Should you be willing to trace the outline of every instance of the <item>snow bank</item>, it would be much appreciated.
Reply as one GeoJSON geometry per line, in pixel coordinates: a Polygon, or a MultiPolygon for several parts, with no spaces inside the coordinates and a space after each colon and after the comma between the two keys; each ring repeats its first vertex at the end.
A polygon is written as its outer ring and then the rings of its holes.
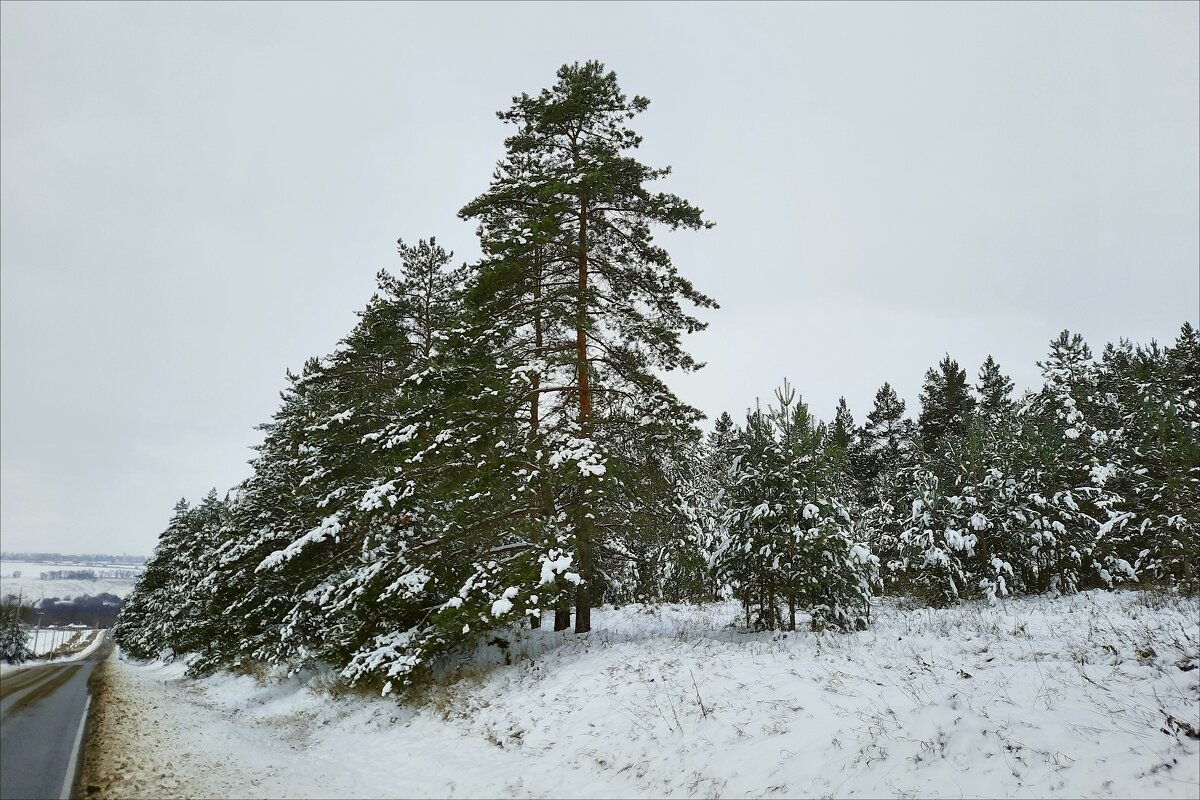
{"type": "Polygon", "coordinates": [[[849,635],[747,634],[729,626],[739,617],[736,605],[604,608],[594,612],[595,631],[584,637],[541,630],[515,632],[507,648],[489,646],[444,668],[448,676],[418,705],[319,691],[327,676],[266,683],[226,675],[194,682],[182,678],[183,665],[112,663],[114,701],[126,716],[103,759],[127,765],[98,779],[96,796],[395,797],[642,797],[647,796],[1200,797],[1200,743],[1187,735],[1200,725],[1198,603],[1129,592],[1094,592],[1055,600],[1038,598],[936,610],[883,606],[873,630],[849,635]]]}

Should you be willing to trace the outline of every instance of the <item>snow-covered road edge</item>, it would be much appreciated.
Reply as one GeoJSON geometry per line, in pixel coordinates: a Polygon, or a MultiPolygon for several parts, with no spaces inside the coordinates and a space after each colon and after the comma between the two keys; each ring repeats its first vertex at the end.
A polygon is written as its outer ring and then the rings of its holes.
{"type": "Polygon", "coordinates": [[[76,652],[51,658],[33,658],[18,664],[11,664],[0,661],[0,675],[9,675],[13,673],[33,666],[51,664],[60,664],[83,660],[89,657],[101,647],[107,634],[106,630],[101,630],[95,635],[84,649],[76,652]]]}

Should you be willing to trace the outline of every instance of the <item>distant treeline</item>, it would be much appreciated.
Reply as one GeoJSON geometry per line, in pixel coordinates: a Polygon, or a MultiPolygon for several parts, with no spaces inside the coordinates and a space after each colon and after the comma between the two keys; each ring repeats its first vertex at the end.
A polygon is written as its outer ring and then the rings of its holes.
{"type": "Polygon", "coordinates": [[[119,565],[142,566],[146,561],[146,556],[135,555],[89,554],[71,554],[28,552],[0,552],[0,560],[61,564],[108,565],[119,565]]]}
{"type": "Polygon", "coordinates": [[[118,569],[84,569],[80,570],[57,570],[40,572],[40,580],[83,580],[94,581],[98,579],[135,579],[140,575],[140,570],[118,569]]]}
{"type": "Polygon", "coordinates": [[[39,576],[41,580],[82,580],[95,581],[97,578],[95,571],[88,569],[86,570],[58,570],[41,572],[39,576]]]}
{"type": "Polygon", "coordinates": [[[20,613],[21,621],[29,625],[56,626],[75,624],[84,624],[89,626],[106,628],[112,626],[122,606],[122,599],[110,593],[101,593],[96,595],[84,595],[64,600],[56,597],[42,600],[39,604],[21,607],[20,613]]]}

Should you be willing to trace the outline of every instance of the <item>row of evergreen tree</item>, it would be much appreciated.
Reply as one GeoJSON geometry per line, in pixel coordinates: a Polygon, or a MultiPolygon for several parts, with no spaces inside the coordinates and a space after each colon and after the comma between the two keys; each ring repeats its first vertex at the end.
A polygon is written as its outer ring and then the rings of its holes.
{"type": "MultiPolygon", "coordinates": [[[[843,397],[830,423],[819,421],[785,381],[772,406],[750,410],[742,427],[722,413],[706,441],[684,436],[672,452],[680,460],[621,458],[622,473],[646,484],[640,492],[623,485],[627,505],[595,504],[614,520],[591,583],[592,599],[613,602],[706,601],[730,594],[743,601],[749,626],[795,629],[797,611],[808,611],[814,627],[861,628],[879,591],[916,594],[934,602],[1148,583],[1198,591],[1200,480],[1200,336],[1185,322],[1173,347],[1108,345],[1097,362],[1079,335],[1060,334],[1042,366],[1045,386],[1014,399],[1012,383],[989,356],[974,387],[949,356],[927,372],[915,422],[890,385],[883,384],[863,425],[857,427],[843,397]]],[[[143,578],[123,609],[117,636],[135,655],[196,654],[199,669],[237,665],[245,658],[302,667],[315,659],[342,664],[349,678],[405,677],[439,653],[523,617],[538,627],[542,608],[555,614],[557,630],[567,627],[580,582],[568,519],[562,511],[532,534],[529,514],[503,511],[529,502],[527,464],[486,454],[509,446],[485,425],[447,439],[428,406],[388,422],[382,447],[377,423],[346,433],[352,416],[335,423],[340,401],[300,414],[296,403],[335,374],[335,358],[359,373],[363,355],[341,348],[323,364],[314,360],[293,383],[256,459],[256,475],[223,500],[213,491],[194,508],[181,500],[143,578]],[[408,477],[402,488],[369,480],[382,466],[361,463],[387,453],[390,468],[408,477]],[[464,438],[481,437],[465,462],[459,449],[464,438]],[[428,414],[424,443],[411,427],[428,414]]],[[[449,261],[434,245],[406,248],[405,273],[449,261]]],[[[572,451],[568,478],[608,466],[572,451]]],[[[531,435],[505,426],[501,435],[531,435]]]]}
{"type": "Polygon", "coordinates": [[[1172,347],[1109,344],[1097,361],[1081,336],[1063,331],[1040,366],[1045,385],[1014,399],[1013,385],[989,355],[972,387],[960,365],[948,356],[926,373],[916,421],[905,417],[905,405],[888,383],[880,388],[863,425],[857,427],[843,397],[830,424],[817,421],[786,383],[769,409],[752,410],[741,428],[723,413],[706,442],[711,475],[721,491],[717,508],[723,539],[713,558],[717,577],[735,589],[752,621],[767,629],[794,622],[797,605],[812,609],[815,624],[863,625],[872,590],[916,594],[935,604],[1018,593],[1069,592],[1084,588],[1151,583],[1197,591],[1200,544],[1200,337],[1188,322],[1172,347]]]}
{"type": "Polygon", "coordinates": [[[1198,472],[1197,339],[1189,326],[1172,349],[1112,347],[1096,365],[1079,338],[1063,335],[1044,366],[1046,388],[1014,401],[1011,384],[989,360],[974,397],[949,358],[927,376],[921,416],[914,425],[886,384],[861,429],[842,402],[831,424],[820,423],[786,385],[771,408],[751,412],[740,428],[725,414],[705,441],[698,411],[680,401],[658,377],[665,371],[700,367],[682,348],[681,336],[704,327],[685,307],[716,307],[679,274],[651,230],[708,227],[699,208],[648,186],[669,171],[645,166],[631,156],[642,139],[627,124],[648,105],[643,97],[628,98],[601,64],[563,66],[553,88],[519,97],[499,117],[514,127],[487,191],[459,212],[477,223],[484,258],[462,267],[434,239],[399,244],[400,269],[378,275],[378,290],[335,351],[291,374],[245,482],[222,499],[215,491],[194,507],[181,500],[113,633],[135,657],[189,654],[197,672],[261,661],[301,669],[316,662],[337,665],[347,679],[392,691],[448,650],[471,646],[482,633],[518,623],[587,632],[595,603],[707,600],[731,593],[744,603],[748,623],[767,628],[795,625],[797,612],[808,612],[814,626],[846,629],[867,624],[871,596],[882,588],[923,591],[936,599],[1076,588],[1139,576],[1184,580],[1194,555],[1198,472]]]}

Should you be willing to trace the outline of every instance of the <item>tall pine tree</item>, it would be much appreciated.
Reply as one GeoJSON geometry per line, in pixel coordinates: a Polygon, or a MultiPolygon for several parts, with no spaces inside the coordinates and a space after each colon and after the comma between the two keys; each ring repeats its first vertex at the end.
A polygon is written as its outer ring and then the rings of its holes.
{"type": "Polygon", "coordinates": [[[626,443],[640,442],[668,459],[693,435],[698,411],[681,404],[654,371],[700,367],[681,347],[680,334],[701,330],[705,325],[682,309],[681,301],[708,308],[716,305],[677,272],[667,252],[654,243],[651,227],[707,228],[700,210],[675,195],[650,191],[647,185],[670,171],[647,167],[629,155],[642,141],[627,123],[648,106],[648,99],[624,95],[614,74],[597,61],[561,67],[556,85],[534,96],[521,94],[499,118],[516,127],[488,191],[462,209],[461,216],[480,221],[481,236],[492,259],[485,267],[503,274],[487,278],[490,285],[511,287],[511,307],[522,307],[522,324],[532,325],[536,351],[528,365],[539,380],[532,395],[561,395],[557,408],[562,436],[548,444],[547,464],[559,470],[554,506],[568,521],[572,537],[570,558],[582,579],[575,592],[576,632],[591,630],[590,610],[602,583],[602,566],[616,519],[628,505],[631,475],[620,463],[626,443]]]}

